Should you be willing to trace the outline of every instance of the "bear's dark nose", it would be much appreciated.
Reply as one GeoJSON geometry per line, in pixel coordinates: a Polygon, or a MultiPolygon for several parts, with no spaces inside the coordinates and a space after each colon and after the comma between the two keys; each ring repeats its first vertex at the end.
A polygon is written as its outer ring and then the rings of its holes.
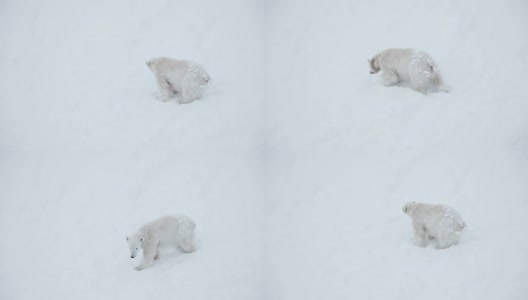
{"type": "Polygon", "coordinates": [[[134,258],[133,254],[132,256],[131,254],[131,258],[134,258]]]}

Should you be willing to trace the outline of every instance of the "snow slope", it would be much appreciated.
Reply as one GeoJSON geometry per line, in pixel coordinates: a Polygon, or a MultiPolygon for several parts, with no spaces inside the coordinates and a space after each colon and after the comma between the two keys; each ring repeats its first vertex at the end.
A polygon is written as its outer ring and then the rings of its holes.
{"type": "Polygon", "coordinates": [[[280,254],[268,255],[273,288],[267,299],[527,299],[528,295],[528,160],[528,87],[526,83],[527,53],[528,5],[521,1],[410,1],[333,1],[329,2],[275,1],[270,14],[270,68],[275,72],[271,82],[273,101],[270,110],[274,117],[267,124],[271,145],[273,183],[269,223],[274,233],[267,241],[269,254],[276,244],[281,246],[280,254]],[[426,50],[435,58],[453,92],[425,96],[405,88],[383,87],[378,76],[368,74],[367,58],[386,47],[413,47],[426,50]],[[460,212],[469,226],[459,246],[443,251],[413,247],[410,220],[400,209],[408,201],[449,204],[460,212]]]}
{"type": "Polygon", "coordinates": [[[2,4],[0,20],[1,37],[0,82],[1,97],[0,118],[0,235],[4,236],[0,253],[0,299],[144,299],[148,298],[173,299],[184,296],[194,299],[255,299],[261,294],[261,267],[262,215],[258,213],[262,204],[261,115],[262,97],[253,92],[260,89],[261,41],[255,34],[259,23],[256,5],[240,1],[231,1],[231,8],[223,8],[212,1],[84,1],[13,1],[2,4]],[[131,258],[124,239],[145,222],[167,213],[185,213],[196,221],[200,250],[190,256],[167,252],[165,260],[148,270],[137,272],[132,267],[140,262],[131,258]],[[215,81],[202,100],[187,106],[157,101],[157,87],[153,75],[143,63],[152,57],[162,55],[191,59],[200,62],[210,73],[215,81]]]}
{"type": "Polygon", "coordinates": [[[528,91],[524,69],[528,67],[528,5],[522,0],[495,1],[337,0],[323,2],[310,0],[224,1],[68,1],[5,1],[0,3],[0,234],[0,299],[177,299],[525,299],[528,295],[528,187],[528,91]],[[403,87],[383,88],[378,77],[368,74],[367,58],[386,47],[415,47],[428,51],[436,61],[453,92],[425,96],[403,87]],[[187,214],[196,220],[199,250],[189,256],[167,251],[153,267],[140,272],[133,270],[139,259],[130,260],[124,237],[146,221],[170,212],[187,214]],[[468,225],[459,245],[443,251],[413,247],[410,222],[400,209],[406,201],[445,203],[458,209],[468,225]],[[143,61],[163,55],[200,61],[214,79],[203,100],[186,105],[156,101],[158,87],[143,61]]]}

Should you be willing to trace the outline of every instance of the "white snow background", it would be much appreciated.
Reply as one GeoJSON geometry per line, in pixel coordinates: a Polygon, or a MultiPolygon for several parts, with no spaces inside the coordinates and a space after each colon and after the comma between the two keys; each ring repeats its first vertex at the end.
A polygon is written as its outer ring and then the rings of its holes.
{"type": "Polygon", "coordinates": [[[321,1],[309,0],[143,1],[0,1],[0,299],[507,299],[528,299],[528,2],[521,0],[449,0],[445,1],[393,0],[321,1]],[[424,95],[406,88],[382,86],[378,75],[370,75],[366,59],[387,47],[414,47],[432,54],[452,92],[424,95]],[[166,250],[153,267],[137,273],[133,268],[141,258],[130,259],[125,237],[147,221],[168,213],[186,213],[197,222],[198,251],[189,255],[166,250]],[[187,105],[160,102],[154,77],[143,62],[157,56],[192,59],[202,64],[214,79],[203,99],[187,105]],[[459,245],[445,250],[413,246],[410,220],[400,209],[408,201],[448,204],[458,210],[468,225],[459,245]]]}

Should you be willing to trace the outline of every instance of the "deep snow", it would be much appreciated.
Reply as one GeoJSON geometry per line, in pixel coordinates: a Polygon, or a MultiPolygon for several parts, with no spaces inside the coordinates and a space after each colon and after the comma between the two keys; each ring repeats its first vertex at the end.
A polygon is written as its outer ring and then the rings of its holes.
{"type": "Polygon", "coordinates": [[[423,1],[415,0],[307,1],[295,0],[273,1],[49,1],[5,1],[0,3],[0,263],[0,299],[184,299],[526,299],[528,295],[528,124],[528,88],[524,69],[528,67],[528,4],[523,0],[493,1],[423,1]],[[130,260],[125,238],[145,222],[167,213],[184,213],[196,220],[199,250],[191,255],[168,252],[153,267],[137,273],[133,268],[140,258],[130,260]],[[378,75],[369,75],[367,59],[386,47],[413,47],[430,52],[453,91],[425,96],[409,89],[382,86],[378,75]],[[155,79],[143,62],[158,55],[195,60],[204,66],[214,80],[203,99],[187,105],[159,102],[155,79]],[[410,221],[400,208],[408,201],[443,203],[458,210],[468,225],[459,245],[446,250],[413,247],[410,221]]]}

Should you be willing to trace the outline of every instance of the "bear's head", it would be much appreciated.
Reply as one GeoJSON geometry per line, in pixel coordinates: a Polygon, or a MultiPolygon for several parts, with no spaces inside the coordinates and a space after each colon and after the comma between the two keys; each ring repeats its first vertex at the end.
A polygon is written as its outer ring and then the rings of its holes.
{"type": "Polygon", "coordinates": [[[414,200],[413,202],[409,202],[403,206],[402,210],[405,214],[410,215],[413,210],[414,210],[416,203],[414,200]]]}
{"type": "Polygon", "coordinates": [[[145,62],[145,64],[151,71],[156,72],[157,67],[158,69],[158,64],[161,62],[159,61],[163,58],[153,58],[145,62]]]}
{"type": "Polygon", "coordinates": [[[368,60],[368,61],[370,69],[370,74],[375,74],[379,72],[380,70],[379,62],[378,61],[377,57],[374,57],[368,60]]]}
{"type": "Polygon", "coordinates": [[[136,233],[135,235],[129,236],[126,237],[126,238],[131,255],[130,257],[133,258],[136,256],[139,249],[142,249],[142,246],[145,239],[143,236],[138,236],[136,233]]]}
{"type": "Polygon", "coordinates": [[[156,59],[153,59],[146,61],[145,64],[151,71],[154,71],[155,63],[156,63],[156,59]]]}

